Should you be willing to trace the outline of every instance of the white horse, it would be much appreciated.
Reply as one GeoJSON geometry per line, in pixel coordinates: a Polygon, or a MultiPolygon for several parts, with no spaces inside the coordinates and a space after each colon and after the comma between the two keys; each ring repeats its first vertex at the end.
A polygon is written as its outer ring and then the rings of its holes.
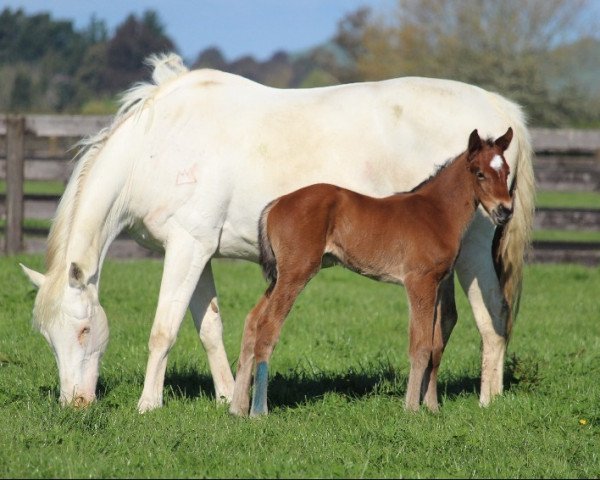
{"type": "Polygon", "coordinates": [[[497,232],[487,214],[479,211],[465,236],[455,272],[469,299],[483,343],[480,404],[487,405],[493,396],[502,392],[503,357],[521,290],[523,257],[532,225],[534,187],[530,143],[520,108],[498,95],[467,84],[439,79],[411,78],[319,88],[282,90],[267,87],[231,74],[210,70],[187,71],[180,58],[172,54],[152,57],[153,83],[136,85],[124,95],[122,106],[110,126],[84,142],[84,150],[61,200],[48,238],[46,275],[22,267],[32,282],[39,287],[34,308],[34,321],[54,351],[59,370],[61,403],[84,405],[94,400],[100,360],[108,340],[108,324],[98,297],[101,269],[109,243],[125,228],[129,228],[140,243],[165,250],[164,268],[156,314],[150,336],[146,377],[138,408],[142,412],[161,406],[167,356],[174,343],[188,304],[208,357],[217,399],[231,400],[234,382],[222,340],[222,327],[210,261],[213,256],[257,261],[257,228],[260,211],[272,199],[312,183],[331,183],[376,197],[410,189],[434,172],[433,158],[439,163],[463,151],[465,140],[473,129],[494,138],[511,126],[516,133],[506,158],[510,165],[515,214],[503,232],[497,232]]]}

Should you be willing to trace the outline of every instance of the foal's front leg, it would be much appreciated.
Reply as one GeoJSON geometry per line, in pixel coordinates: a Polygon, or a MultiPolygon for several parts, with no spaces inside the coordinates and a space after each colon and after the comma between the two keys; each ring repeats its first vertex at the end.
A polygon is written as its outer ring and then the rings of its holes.
{"type": "Polygon", "coordinates": [[[431,362],[433,350],[433,328],[436,300],[437,282],[435,278],[412,275],[405,282],[409,303],[409,344],[410,370],[405,402],[406,410],[416,411],[419,407],[423,382],[426,370],[431,362]]]}
{"type": "Polygon", "coordinates": [[[457,321],[457,313],[455,301],[454,282],[454,275],[452,274],[439,284],[435,314],[433,338],[433,348],[431,361],[425,373],[422,386],[422,390],[423,400],[426,406],[432,411],[438,411],[437,379],[438,371],[441,361],[442,355],[451,333],[457,321]]]}

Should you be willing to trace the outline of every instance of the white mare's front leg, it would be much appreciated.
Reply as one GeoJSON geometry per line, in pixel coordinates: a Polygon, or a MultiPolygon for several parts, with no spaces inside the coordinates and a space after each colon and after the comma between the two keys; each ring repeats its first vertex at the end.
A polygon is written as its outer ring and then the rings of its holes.
{"type": "Polygon", "coordinates": [[[138,410],[142,413],[162,406],[164,380],[168,354],[176,339],[181,324],[195,288],[206,265],[214,253],[216,246],[216,242],[203,242],[192,236],[181,227],[174,226],[169,233],[166,244],[164,266],[157,309],[149,341],[149,355],[143,391],[138,404],[138,410]]]}
{"type": "Polygon", "coordinates": [[[477,213],[461,247],[461,251],[456,264],[456,270],[459,281],[470,302],[475,320],[482,339],[482,356],[480,405],[487,406],[495,395],[501,394],[503,390],[503,371],[507,340],[507,308],[494,267],[492,256],[492,241],[494,231],[490,221],[477,213]]]}
{"type": "Polygon", "coordinates": [[[215,389],[215,394],[217,401],[231,401],[234,387],[234,380],[222,339],[223,328],[217,301],[217,297],[211,265],[209,261],[205,267],[194,291],[189,305],[196,328],[203,346],[206,351],[215,389]]]}

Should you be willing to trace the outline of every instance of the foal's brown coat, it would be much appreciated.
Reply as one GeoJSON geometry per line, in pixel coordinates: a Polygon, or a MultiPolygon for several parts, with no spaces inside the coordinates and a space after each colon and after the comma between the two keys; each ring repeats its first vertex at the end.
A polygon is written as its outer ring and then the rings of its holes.
{"type": "MultiPolygon", "coordinates": [[[[362,275],[380,280],[404,285],[409,299],[410,319],[409,323],[411,367],[406,396],[406,408],[413,410],[418,408],[421,394],[430,410],[437,410],[437,372],[443,351],[456,320],[452,272],[463,234],[480,202],[497,224],[508,222],[512,211],[512,202],[507,185],[508,165],[501,157],[513,137],[511,128],[495,142],[481,140],[476,130],[470,136],[467,151],[442,167],[434,176],[411,191],[384,198],[374,198],[328,184],[312,185],[278,198],[264,209],[259,228],[260,262],[271,285],[246,320],[231,412],[237,414],[247,414],[249,404],[248,391],[253,363],[268,362],[280,333],[282,325],[299,293],[329,257],[362,275]]],[[[266,413],[266,377],[261,399],[253,404],[252,414],[266,413]]]]}

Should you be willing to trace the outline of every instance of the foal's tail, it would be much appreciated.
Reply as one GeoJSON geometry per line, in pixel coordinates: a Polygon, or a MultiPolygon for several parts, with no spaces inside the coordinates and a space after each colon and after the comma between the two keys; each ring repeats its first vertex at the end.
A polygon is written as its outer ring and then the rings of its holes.
{"type": "Polygon", "coordinates": [[[496,229],[492,250],[494,262],[502,291],[509,308],[508,315],[506,336],[510,337],[514,320],[517,316],[522,289],[523,269],[526,254],[531,242],[535,205],[535,183],[533,167],[533,152],[521,109],[514,104],[503,105],[511,116],[509,120],[514,130],[517,150],[513,181],[511,187],[511,192],[513,196],[513,216],[507,225],[496,229]]]}
{"type": "Polygon", "coordinates": [[[262,269],[264,277],[270,282],[267,292],[268,295],[274,287],[277,280],[277,263],[272,246],[271,242],[268,236],[267,227],[268,216],[271,209],[276,202],[276,199],[267,205],[263,210],[260,216],[258,228],[259,256],[259,263],[262,269]]]}

